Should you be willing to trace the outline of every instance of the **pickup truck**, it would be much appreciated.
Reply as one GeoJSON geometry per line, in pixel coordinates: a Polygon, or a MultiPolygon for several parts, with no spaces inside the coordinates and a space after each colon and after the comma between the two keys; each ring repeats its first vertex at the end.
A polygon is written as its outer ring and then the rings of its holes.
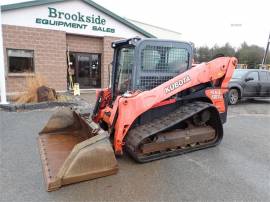
{"type": "Polygon", "coordinates": [[[245,98],[253,98],[270,97],[270,71],[266,70],[258,69],[236,69],[234,72],[229,84],[229,104],[233,105],[237,103],[240,99],[245,98]]]}

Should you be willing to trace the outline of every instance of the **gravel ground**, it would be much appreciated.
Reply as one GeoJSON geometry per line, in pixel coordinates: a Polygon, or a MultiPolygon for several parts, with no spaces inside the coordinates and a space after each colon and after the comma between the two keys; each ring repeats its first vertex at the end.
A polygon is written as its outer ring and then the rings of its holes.
{"type": "Polygon", "coordinates": [[[96,92],[94,91],[89,91],[91,92],[88,92],[84,93],[86,92],[81,92],[80,97],[90,104],[90,105],[94,105],[92,104],[95,103],[96,99],[96,92]]]}
{"type": "Polygon", "coordinates": [[[37,143],[37,135],[55,109],[16,113],[0,111],[0,161],[0,189],[1,193],[0,201],[147,201],[178,201],[182,200],[195,201],[215,201],[219,200],[230,201],[269,201],[270,197],[270,124],[270,100],[257,100],[255,101],[244,101],[237,105],[230,107],[227,122],[224,126],[224,138],[221,144],[217,147],[145,164],[137,164],[126,155],[118,159],[120,171],[117,175],[107,177],[64,187],[57,191],[49,193],[45,191],[37,143]]]}

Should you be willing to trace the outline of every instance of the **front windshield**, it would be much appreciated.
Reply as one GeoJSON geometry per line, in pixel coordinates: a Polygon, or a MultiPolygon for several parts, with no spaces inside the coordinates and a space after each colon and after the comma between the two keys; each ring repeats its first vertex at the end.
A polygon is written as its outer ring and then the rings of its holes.
{"type": "Polygon", "coordinates": [[[130,90],[131,86],[132,75],[132,71],[134,63],[134,47],[124,47],[120,49],[119,49],[117,57],[116,70],[116,75],[115,86],[117,93],[118,94],[122,94],[129,90],[130,90]]]}
{"type": "Polygon", "coordinates": [[[241,79],[247,71],[248,70],[238,70],[236,69],[233,74],[232,77],[234,79],[241,79]]]}

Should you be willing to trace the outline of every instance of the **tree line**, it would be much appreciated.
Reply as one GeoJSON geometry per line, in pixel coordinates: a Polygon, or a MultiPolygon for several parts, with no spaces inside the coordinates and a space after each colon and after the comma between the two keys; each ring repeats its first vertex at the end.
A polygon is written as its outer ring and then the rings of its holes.
{"type": "MultiPolygon", "coordinates": [[[[242,43],[240,47],[236,49],[232,47],[229,43],[227,43],[223,46],[219,47],[221,46],[215,45],[214,47],[210,48],[206,46],[200,47],[194,49],[194,58],[197,63],[205,62],[209,61],[218,56],[233,56],[237,58],[239,64],[246,64],[248,69],[249,68],[257,68],[261,64],[265,49],[256,45],[249,45],[246,42],[242,43]]],[[[270,53],[268,53],[266,64],[270,64],[270,53]]]]}

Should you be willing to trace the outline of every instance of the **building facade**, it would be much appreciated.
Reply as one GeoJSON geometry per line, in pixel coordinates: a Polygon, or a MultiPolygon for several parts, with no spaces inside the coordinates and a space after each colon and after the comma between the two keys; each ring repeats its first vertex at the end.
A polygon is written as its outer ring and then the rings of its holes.
{"type": "Polygon", "coordinates": [[[68,71],[71,75],[73,81],[79,83],[81,89],[94,89],[104,87],[108,85],[108,65],[112,62],[113,52],[111,45],[112,41],[124,38],[129,38],[137,36],[144,38],[147,37],[156,37],[148,32],[93,2],[89,0],[72,0],[68,1],[60,0],[42,0],[8,5],[2,6],[2,21],[3,39],[7,93],[11,94],[24,91],[26,79],[37,75],[41,75],[50,87],[54,88],[58,91],[67,91],[68,71]]]}

